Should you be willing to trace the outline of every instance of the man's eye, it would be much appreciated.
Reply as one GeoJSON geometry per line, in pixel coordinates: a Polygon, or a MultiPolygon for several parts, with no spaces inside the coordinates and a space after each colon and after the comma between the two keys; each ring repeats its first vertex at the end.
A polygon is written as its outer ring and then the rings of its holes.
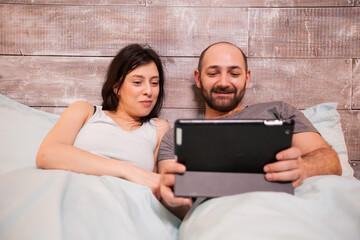
{"type": "Polygon", "coordinates": [[[231,73],[232,76],[239,76],[241,74],[237,73],[231,73]]]}
{"type": "Polygon", "coordinates": [[[207,74],[210,76],[214,76],[218,73],[214,72],[211,72],[207,74]]]}

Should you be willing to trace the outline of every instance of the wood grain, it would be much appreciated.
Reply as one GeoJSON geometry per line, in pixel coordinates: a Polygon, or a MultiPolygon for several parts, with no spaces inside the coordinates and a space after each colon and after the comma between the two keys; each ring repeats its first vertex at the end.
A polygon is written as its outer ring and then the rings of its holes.
{"type": "Polygon", "coordinates": [[[77,1],[71,0],[0,0],[0,3],[8,3],[15,4],[13,3],[20,4],[34,4],[32,5],[41,4],[48,4],[46,5],[52,4],[61,5],[59,4],[66,5],[145,5],[145,0],[75,0],[77,1]]]}
{"type": "Polygon", "coordinates": [[[170,8],[166,7],[150,8],[138,6],[80,6],[48,5],[23,5],[9,4],[0,6],[0,54],[41,55],[114,56],[119,49],[130,43],[147,43],[163,56],[198,56],[205,47],[212,43],[220,41],[227,41],[237,44],[247,52],[248,30],[248,16],[247,9],[226,8],[219,11],[213,8],[170,8]],[[223,16],[237,16],[229,18],[223,16]]]}
{"type": "Polygon", "coordinates": [[[282,100],[302,109],[324,102],[339,102],[339,109],[350,109],[351,79],[351,60],[343,59],[249,59],[249,67],[252,71],[252,79],[248,94],[249,103],[282,100]]]}
{"type": "Polygon", "coordinates": [[[351,58],[360,56],[360,8],[298,8],[290,9],[260,8],[258,9],[250,9],[249,16],[249,56],[258,57],[312,57],[316,58],[320,57],[351,58]]]}
{"type": "Polygon", "coordinates": [[[67,106],[71,103],[77,100],[85,100],[95,104],[101,104],[100,94],[107,68],[112,58],[86,58],[74,57],[70,58],[66,57],[26,57],[0,56],[0,81],[0,93],[4,94],[13,99],[29,106],[67,106]]]}
{"type": "Polygon", "coordinates": [[[219,1],[199,0],[193,1],[195,0],[179,0],[175,1],[171,0],[147,0],[147,5],[150,6],[200,6],[205,7],[209,6],[218,7],[323,7],[328,6],[326,7],[335,6],[353,6],[355,1],[341,0],[328,0],[324,1],[302,0],[295,0],[291,1],[285,0],[266,0],[268,1],[260,0],[225,0],[219,1]]]}
{"type": "Polygon", "coordinates": [[[351,161],[351,165],[354,171],[354,177],[358,179],[359,181],[360,179],[360,161],[351,161]]]}
{"type": "MultiPolygon", "coordinates": [[[[100,91],[106,74],[107,68],[112,58],[104,57],[59,57],[21,56],[0,56],[0,80],[0,93],[6,94],[10,97],[29,106],[66,106],[77,100],[86,100],[94,104],[101,104],[100,91]]],[[[252,72],[251,84],[247,91],[243,101],[244,105],[268,101],[283,100],[302,109],[324,102],[339,102],[338,109],[350,109],[351,83],[352,69],[350,60],[342,59],[249,59],[249,68],[252,72]]],[[[198,58],[185,58],[163,57],[166,79],[165,108],[204,108],[203,101],[200,93],[195,85],[193,73],[197,66],[198,58]]]]}
{"type": "Polygon", "coordinates": [[[352,84],[353,88],[352,89],[352,109],[360,109],[360,59],[354,59],[353,62],[353,67],[352,84]]]}
{"type": "Polygon", "coordinates": [[[360,160],[360,112],[358,111],[339,111],[339,112],[341,116],[341,123],[345,138],[345,141],[347,145],[349,157],[350,160],[360,160]]]}

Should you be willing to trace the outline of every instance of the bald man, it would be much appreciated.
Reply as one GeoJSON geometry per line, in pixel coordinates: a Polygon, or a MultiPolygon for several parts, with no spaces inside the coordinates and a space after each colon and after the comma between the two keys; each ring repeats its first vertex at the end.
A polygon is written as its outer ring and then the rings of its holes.
{"type": "MultiPolygon", "coordinates": [[[[264,166],[266,181],[291,181],[294,188],[300,186],[305,178],[317,175],[341,175],[342,170],[337,154],[325,141],[301,111],[290,105],[280,101],[255,104],[250,106],[242,107],[241,102],[249,85],[251,73],[247,65],[247,58],[241,49],[231,43],[221,42],[210,46],[201,53],[198,66],[194,73],[196,85],[200,90],[205,101],[205,119],[227,118],[232,119],[277,119],[288,120],[293,119],[295,123],[291,147],[278,153],[275,157],[277,161],[264,166]]],[[[158,157],[158,166],[161,177],[160,190],[163,204],[176,215],[182,219],[192,204],[191,199],[175,197],[172,190],[175,178],[174,173],[184,173],[186,167],[174,160],[174,133],[171,129],[165,135],[160,146],[158,157]]]]}

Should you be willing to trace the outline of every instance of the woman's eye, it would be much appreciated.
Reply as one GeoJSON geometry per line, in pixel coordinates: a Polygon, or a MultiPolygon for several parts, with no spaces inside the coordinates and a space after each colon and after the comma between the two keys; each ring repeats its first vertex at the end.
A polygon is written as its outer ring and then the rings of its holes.
{"type": "Polygon", "coordinates": [[[151,82],[151,85],[156,86],[160,85],[159,84],[159,82],[151,82]]]}
{"type": "Polygon", "coordinates": [[[132,82],[136,85],[140,85],[141,83],[141,81],[134,81],[132,82]]]}

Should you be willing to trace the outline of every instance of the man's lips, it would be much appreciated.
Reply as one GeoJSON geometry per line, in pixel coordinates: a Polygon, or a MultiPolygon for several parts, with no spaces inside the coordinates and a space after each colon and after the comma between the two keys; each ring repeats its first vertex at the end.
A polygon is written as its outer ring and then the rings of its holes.
{"type": "Polygon", "coordinates": [[[226,97],[234,94],[236,92],[230,91],[212,91],[212,95],[214,96],[218,96],[222,97],[222,96],[226,97]]]}

